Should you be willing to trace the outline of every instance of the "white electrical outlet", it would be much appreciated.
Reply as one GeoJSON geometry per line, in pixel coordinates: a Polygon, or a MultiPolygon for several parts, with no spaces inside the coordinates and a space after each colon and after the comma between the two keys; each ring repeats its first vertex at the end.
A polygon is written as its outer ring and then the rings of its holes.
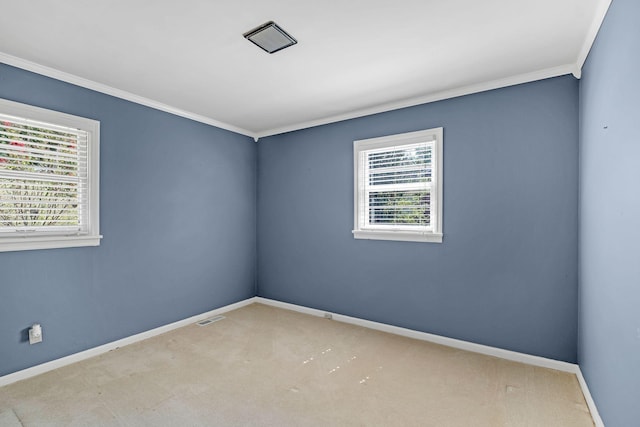
{"type": "Polygon", "coordinates": [[[331,313],[325,312],[324,314],[324,318],[327,319],[331,320],[333,317],[331,313]]]}
{"type": "Polygon", "coordinates": [[[30,344],[34,344],[37,343],[42,342],[42,329],[40,324],[34,324],[29,330],[29,340],[30,344]]]}

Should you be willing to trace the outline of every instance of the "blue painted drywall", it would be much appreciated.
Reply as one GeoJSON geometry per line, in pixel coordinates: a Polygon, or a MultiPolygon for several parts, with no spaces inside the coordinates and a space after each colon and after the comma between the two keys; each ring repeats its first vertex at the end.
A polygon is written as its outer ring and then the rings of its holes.
{"type": "Polygon", "coordinates": [[[0,254],[0,376],[255,295],[260,295],[369,319],[567,361],[575,361],[577,305],[577,82],[568,76],[415,107],[262,139],[257,147],[248,138],[0,64],[0,97],[101,120],[102,124],[101,222],[105,238],[100,247],[5,253],[0,254]],[[351,233],[353,212],[352,140],[435,127],[445,127],[445,243],[433,244],[353,240],[351,233]],[[24,342],[24,331],[33,321],[43,323],[46,342],[32,347],[24,342]],[[260,226],[256,253],[256,195],[260,226]],[[260,179],[256,193],[256,169],[260,179]]]}
{"type": "Polygon", "coordinates": [[[580,152],[580,254],[579,363],[606,427],[640,426],[640,305],[640,188],[640,81],[637,76],[640,65],[640,3],[636,0],[614,0],[584,67],[580,88],[581,135],[580,152]]]}
{"type": "Polygon", "coordinates": [[[258,292],[260,296],[456,338],[571,362],[576,362],[577,319],[578,86],[576,79],[567,76],[428,104],[261,139],[258,144],[258,292]],[[353,240],[353,140],[430,128],[444,126],[444,240],[443,244],[353,240]]]}
{"type": "Polygon", "coordinates": [[[232,303],[255,295],[256,235],[255,201],[256,197],[256,149],[253,139],[75,86],[0,64],[0,97],[99,120],[101,125],[101,229],[104,238],[100,247],[0,253],[0,376],[232,303]],[[44,333],[44,343],[32,346],[24,342],[23,331],[35,322],[41,322],[44,333]]]}

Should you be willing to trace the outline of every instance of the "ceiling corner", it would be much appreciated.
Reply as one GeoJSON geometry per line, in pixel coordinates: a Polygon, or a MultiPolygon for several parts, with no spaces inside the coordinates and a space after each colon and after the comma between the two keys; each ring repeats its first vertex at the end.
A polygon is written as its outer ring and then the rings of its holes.
{"type": "Polygon", "coordinates": [[[125,100],[179,116],[253,138],[257,138],[256,133],[236,126],[178,108],[144,97],[75,75],[4,53],[0,51],[0,62],[8,65],[68,83],[125,100]]]}
{"type": "MultiPolygon", "coordinates": [[[[581,49],[577,57],[576,66],[578,70],[581,70],[587,58],[589,53],[607,13],[612,1],[613,0],[601,0],[597,8],[591,24],[588,30],[581,49]]],[[[582,71],[578,71],[578,75],[574,74],[578,79],[582,71]]]]}

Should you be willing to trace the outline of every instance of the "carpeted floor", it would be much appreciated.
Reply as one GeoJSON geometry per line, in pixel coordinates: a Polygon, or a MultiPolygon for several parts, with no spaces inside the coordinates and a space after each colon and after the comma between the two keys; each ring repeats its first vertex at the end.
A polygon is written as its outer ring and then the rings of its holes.
{"type": "Polygon", "coordinates": [[[593,426],[591,417],[575,375],[507,361],[258,304],[254,304],[225,314],[225,319],[205,326],[191,325],[46,374],[0,388],[0,426],[408,426],[593,426]]]}

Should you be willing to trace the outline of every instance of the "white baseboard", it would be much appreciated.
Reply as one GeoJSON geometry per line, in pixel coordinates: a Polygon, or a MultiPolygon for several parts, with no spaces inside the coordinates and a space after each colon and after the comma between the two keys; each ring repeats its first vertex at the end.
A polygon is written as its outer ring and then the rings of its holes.
{"type": "Polygon", "coordinates": [[[144,332],[115,341],[58,359],[0,377],[0,386],[6,385],[42,374],[49,371],[100,355],[115,349],[141,341],[205,319],[214,316],[249,305],[255,302],[256,296],[248,299],[207,312],[144,332]]]}
{"type": "Polygon", "coordinates": [[[579,365],[570,363],[493,347],[408,329],[338,314],[261,297],[256,297],[254,302],[320,317],[330,314],[332,319],[338,321],[411,338],[426,341],[459,349],[540,367],[552,369],[576,375],[582,391],[596,427],[605,427],[580,369],[579,365]]]}
{"type": "Polygon", "coordinates": [[[579,366],[574,364],[479,344],[366,320],[260,297],[253,297],[245,300],[163,326],[99,346],[55,360],[0,377],[0,387],[9,384],[36,376],[43,373],[103,354],[112,350],[144,340],[205,319],[255,303],[260,303],[266,305],[320,317],[330,314],[333,320],[420,340],[426,341],[459,349],[531,365],[575,374],[577,378],[596,427],[605,427],[603,423],[579,366]]]}
{"type": "Polygon", "coordinates": [[[592,397],[585,379],[582,373],[580,368],[578,367],[576,374],[578,380],[587,404],[591,414],[593,420],[596,427],[605,427],[604,423],[597,409],[595,402],[592,397]]]}
{"type": "Polygon", "coordinates": [[[380,323],[315,309],[268,299],[257,296],[255,302],[316,316],[322,317],[327,313],[331,314],[333,320],[356,325],[372,329],[447,346],[463,350],[482,354],[522,363],[576,374],[579,370],[578,365],[561,361],[531,355],[465,341],[380,323]]]}

